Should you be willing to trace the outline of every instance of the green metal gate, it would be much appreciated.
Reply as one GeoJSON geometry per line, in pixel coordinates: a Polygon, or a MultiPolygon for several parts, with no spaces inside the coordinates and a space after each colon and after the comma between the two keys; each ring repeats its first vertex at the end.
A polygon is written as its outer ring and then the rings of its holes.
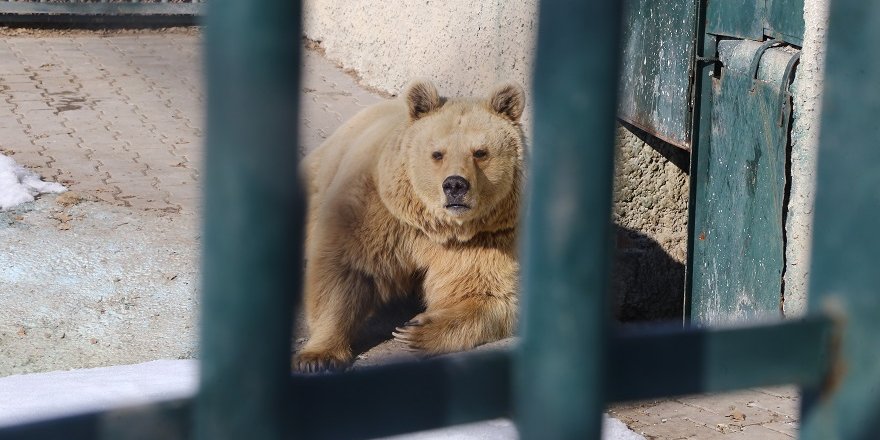
{"type": "Polygon", "coordinates": [[[784,227],[791,106],[789,89],[799,57],[799,45],[804,31],[803,0],[708,0],[700,3],[706,22],[696,35],[702,40],[696,65],[695,92],[700,101],[694,114],[695,126],[700,127],[693,139],[689,233],[687,308],[692,322],[705,325],[744,322],[756,318],[770,319],[782,316],[783,283],[782,276],[785,266],[785,242],[784,227]]]}
{"type": "Polygon", "coordinates": [[[687,283],[685,290],[684,314],[687,321],[707,325],[781,316],[785,240],[783,228],[786,195],[787,155],[791,95],[788,90],[799,55],[797,48],[804,30],[803,0],[628,0],[622,39],[622,69],[618,115],[623,121],[691,153],[687,283]]]}
{"type": "MultiPolygon", "coordinates": [[[[0,438],[199,438],[203,439],[368,438],[503,416],[514,417],[524,439],[598,439],[601,412],[607,402],[787,383],[799,384],[807,390],[802,419],[803,439],[870,439],[877,432],[880,409],[880,346],[875,339],[880,326],[880,275],[872,258],[880,247],[875,217],[880,211],[880,151],[877,147],[880,91],[863,85],[880,83],[880,62],[870,42],[880,41],[880,8],[855,0],[837,0],[833,5],[821,147],[810,312],[808,318],[760,326],[720,329],[647,328],[620,333],[610,328],[605,304],[608,281],[611,184],[619,31],[621,12],[617,1],[541,2],[540,29],[534,86],[535,124],[529,207],[525,217],[523,343],[513,351],[488,352],[319,377],[289,376],[292,312],[300,285],[303,197],[294,175],[298,91],[299,3],[286,0],[212,0],[207,29],[208,119],[201,386],[196,399],[86,415],[0,430],[0,438]]],[[[714,64],[702,62],[696,68],[696,90],[705,90],[714,64]]],[[[715,55],[715,42],[697,40],[697,55],[707,60],[715,55]]],[[[709,130],[699,117],[692,133],[701,138],[709,130]]],[[[711,95],[703,92],[695,102],[696,115],[711,95]]]]}
{"type": "Polygon", "coordinates": [[[721,74],[712,78],[711,139],[699,144],[699,155],[693,166],[694,211],[691,262],[691,317],[696,322],[708,325],[741,322],[755,318],[781,317],[782,276],[784,265],[783,213],[785,209],[786,157],[789,129],[790,97],[788,90],[793,65],[797,60],[797,52],[769,51],[768,47],[774,40],[763,43],[746,40],[724,40],[717,45],[721,74]]]}

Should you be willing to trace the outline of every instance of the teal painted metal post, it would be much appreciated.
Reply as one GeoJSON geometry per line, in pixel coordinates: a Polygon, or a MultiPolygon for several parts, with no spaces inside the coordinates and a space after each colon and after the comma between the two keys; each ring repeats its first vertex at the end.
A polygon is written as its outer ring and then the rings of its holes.
{"type": "Polygon", "coordinates": [[[206,32],[206,66],[208,99],[205,225],[204,229],[201,355],[201,387],[196,403],[195,435],[200,439],[279,439],[288,437],[291,336],[293,309],[301,284],[301,257],[304,205],[296,170],[298,158],[297,140],[300,27],[300,2],[287,0],[211,0],[206,32]]]}
{"type": "Polygon", "coordinates": [[[695,54],[693,65],[694,75],[694,81],[691,98],[693,103],[691,127],[691,153],[689,167],[688,233],[688,245],[684,291],[683,318],[683,323],[687,324],[690,320],[692,315],[691,304],[693,300],[693,278],[695,235],[697,192],[701,183],[698,179],[698,172],[700,168],[701,151],[711,145],[712,124],[711,124],[713,79],[716,63],[709,61],[717,57],[717,39],[706,32],[707,20],[706,21],[707,7],[706,0],[700,0],[696,2],[697,8],[695,54]]]}
{"type": "Polygon", "coordinates": [[[817,313],[830,307],[842,316],[842,327],[838,344],[839,356],[824,387],[806,391],[802,419],[802,438],[810,440],[859,439],[876,439],[880,430],[880,276],[878,269],[880,200],[880,127],[877,123],[880,107],[880,59],[875,45],[880,39],[880,10],[876,3],[859,0],[837,0],[831,3],[825,86],[819,147],[809,312],[817,313]]]}
{"type": "Polygon", "coordinates": [[[575,439],[598,438],[604,401],[605,354],[608,311],[606,307],[610,268],[611,214],[614,133],[618,72],[621,7],[619,2],[589,1],[545,1],[540,3],[540,20],[534,88],[534,145],[532,149],[528,208],[525,218],[524,268],[523,343],[517,358],[516,399],[516,416],[522,439],[575,439]]]}

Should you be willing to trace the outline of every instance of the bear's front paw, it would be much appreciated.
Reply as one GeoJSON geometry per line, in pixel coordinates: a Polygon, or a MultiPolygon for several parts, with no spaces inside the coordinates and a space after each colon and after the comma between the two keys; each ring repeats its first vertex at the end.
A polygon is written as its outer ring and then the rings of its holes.
{"type": "Polygon", "coordinates": [[[341,353],[310,351],[304,351],[295,355],[293,361],[293,371],[299,373],[322,373],[341,372],[348,368],[352,362],[351,356],[341,353]]]}
{"type": "Polygon", "coordinates": [[[405,344],[411,350],[424,352],[428,354],[440,354],[473,348],[469,341],[459,340],[458,331],[450,326],[450,322],[439,317],[424,313],[417,316],[392,332],[394,339],[405,344]]]}

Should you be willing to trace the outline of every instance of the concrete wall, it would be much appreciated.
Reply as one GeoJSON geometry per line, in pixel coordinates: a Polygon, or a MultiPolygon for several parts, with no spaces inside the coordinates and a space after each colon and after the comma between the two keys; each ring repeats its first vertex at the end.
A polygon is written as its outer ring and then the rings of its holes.
{"type": "MultiPolygon", "coordinates": [[[[509,2],[501,0],[477,2],[463,0],[414,2],[403,0],[376,2],[361,0],[306,0],[305,5],[304,34],[323,48],[328,58],[358,73],[364,84],[394,95],[413,77],[431,77],[445,95],[480,95],[495,82],[506,79],[517,80],[526,87],[530,84],[537,28],[537,1],[509,2]]],[[[687,193],[687,154],[658,140],[621,127],[618,131],[618,163],[615,180],[616,189],[614,219],[618,226],[617,265],[613,284],[618,302],[617,316],[626,320],[671,317],[680,312],[686,247],[687,193]]],[[[528,107],[524,119],[528,132],[532,113],[528,107]]]]}
{"type": "Polygon", "coordinates": [[[304,32],[307,37],[320,42],[328,57],[356,71],[367,85],[395,95],[414,77],[430,77],[449,95],[468,95],[482,92],[499,80],[515,80],[525,85],[530,83],[531,67],[534,51],[534,39],[537,28],[537,1],[508,2],[504,1],[430,0],[421,1],[393,0],[379,2],[367,0],[305,0],[304,5],[304,32]]]}
{"type": "Polygon", "coordinates": [[[791,135],[791,171],[789,204],[786,219],[786,261],[783,311],[788,318],[802,315],[806,308],[811,244],[816,161],[818,141],[828,17],[828,0],[805,0],[804,18],[805,22],[804,42],[794,81],[791,88],[793,92],[793,123],[791,135]]]}
{"type": "Polygon", "coordinates": [[[683,300],[687,239],[688,167],[689,153],[636,130],[619,127],[617,131],[617,165],[615,171],[615,185],[613,217],[617,230],[617,248],[614,275],[612,279],[616,316],[623,321],[654,320],[658,319],[669,320],[681,319],[683,300]]]}

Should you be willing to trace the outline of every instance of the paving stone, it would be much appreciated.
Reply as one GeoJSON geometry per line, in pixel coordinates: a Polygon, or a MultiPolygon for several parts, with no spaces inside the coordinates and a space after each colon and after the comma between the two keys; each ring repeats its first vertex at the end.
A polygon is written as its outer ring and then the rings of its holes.
{"type": "Polygon", "coordinates": [[[73,138],[70,136],[75,130],[65,125],[63,119],[58,118],[56,112],[51,111],[31,111],[24,115],[21,121],[28,126],[29,132],[38,139],[43,139],[52,138],[51,142],[65,143],[67,139],[73,138]]]}
{"type": "Polygon", "coordinates": [[[95,109],[91,102],[87,100],[86,102],[82,103],[80,108],[73,108],[68,111],[63,112],[62,116],[67,122],[70,127],[75,131],[80,131],[101,129],[106,130],[108,123],[105,119],[105,114],[99,110],[95,109]]]}
{"type": "Polygon", "coordinates": [[[772,400],[764,399],[758,399],[754,404],[755,407],[759,408],[779,414],[789,419],[795,420],[799,417],[800,409],[800,404],[799,399],[776,399],[772,400]]]}
{"type": "Polygon", "coordinates": [[[728,438],[727,436],[716,430],[695,424],[688,421],[672,422],[668,421],[645,426],[641,426],[634,430],[650,440],[682,440],[686,439],[703,440],[711,440],[728,438]]]}
{"type": "Polygon", "coordinates": [[[798,388],[794,386],[779,386],[775,387],[770,387],[754,388],[754,390],[759,392],[786,399],[794,399],[796,400],[800,398],[800,392],[798,388]]]}
{"type": "Polygon", "coordinates": [[[177,167],[159,167],[147,170],[147,176],[156,177],[160,185],[186,185],[198,183],[193,177],[192,170],[181,166],[177,167]]]}
{"type": "Polygon", "coordinates": [[[172,198],[190,199],[200,197],[202,192],[201,185],[199,185],[195,182],[190,182],[170,183],[160,182],[159,187],[164,191],[168,192],[172,198]]]}
{"type": "MultiPolygon", "coordinates": [[[[109,148],[121,150],[125,149],[126,144],[124,140],[119,140],[116,134],[106,128],[97,126],[84,129],[74,129],[72,134],[81,140],[84,147],[92,149],[109,148]]],[[[71,123],[73,127],[77,126],[73,123],[71,123]]]]}
{"type": "Polygon", "coordinates": [[[132,151],[137,154],[136,162],[146,164],[153,170],[167,170],[177,166],[186,162],[184,158],[175,154],[171,148],[166,147],[164,150],[145,149],[137,148],[132,151]]]}
{"type": "Polygon", "coordinates": [[[4,93],[7,100],[14,103],[18,103],[26,101],[44,101],[43,91],[39,87],[34,87],[30,90],[25,91],[23,90],[8,90],[4,93]]]}
{"type": "Polygon", "coordinates": [[[88,159],[86,152],[76,147],[74,143],[65,148],[51,149],[47,149],[44,154],[45,155],[55,162],[55,166],[63,167],[64,166],[72,166],[75,164],[85,164],[94,167],[94,163],[88,159]]]}
{"type": "Polygon", "coordinates": [[[2,80],[0,82],[3,86],[4,92],[4,99],[12,100],[13,92],[17,94],[20,93],[40,94],[40,90],[37,83],[28,75],[17,75],[11,74],[9,75],[4,75],[2,80]]]}
{"type": "Polygon", "coordinates": [[[750,403],[755,401],[756,396],[761,395],[751,390],[744,390],[735,392],[712,395],[689,396],[676,399],[684,403],[711,411],[717,414],[729,414],[733,409],[740,408],[745,408],[750,403]]]}
{"type": "Polygon", "coordinates": [[[154,198],[143,196],[135,197],[128,201],[127,207],[128,206],[135,209],[153,211],[160,211],[170,213],[177,213],[180,211],[180,207],[166,202],[160,194],[159,194],[154,198]]]}
{"type": "MultiPolygon", "coordinates": [[[[41,167],[45,168],[48,167],[49,159],[33,151],[29,151],[25,152],[21,151],[15,151],[15,154],[11,155],[16,162],[27,167],[41,167]]],[[[0,151],[1,155],[4,151],[0,151]]]]}
{"type": "Polygon", "coordinates": [[[726,440],[788,440],[795,437],[790,435],[776,431],[760,425],[755,425],[753,426],[745,426],[742,431],[726,434],[723,438],[726,440]]]}
{"type": "Polygon", "coordinates": [[[31,139],[25,134],[18,132],[10,133],[0,129],[0,148],[7,149],[16,152],[25,152],[23,153],[31,152],[35,153],[42,152],[44,148],[31,142],[31,139]]]}
{"type": "MultiPolygon", "coordinates": [[[[737,423],[742,424],[731,419],[725,414],[719,414],[694,406],[675,401],[669,401],[654,408],[661,408],[674,409],[674,412],[658,413],[656,414],[663,418],[672,418],[674,417],[686,420],[696,424],[706,426],[712,428],[719,424],[737,423]],[[673,404],[677,404],[677,406],[670,406],[673,404]]],[[[645,411],[648,415],[652,414],[655,409],[652,408],[645,411]]]]}
{"type": "Polygon", "coordinates": [[[63,179],[78,182],[87,182],[91,181],[100,182],[104,175],[96,163],[90,161],[76,160],[63,161],[55,160],[49,164],[56,172],[52,174],[59,175],[63,179]]]}

